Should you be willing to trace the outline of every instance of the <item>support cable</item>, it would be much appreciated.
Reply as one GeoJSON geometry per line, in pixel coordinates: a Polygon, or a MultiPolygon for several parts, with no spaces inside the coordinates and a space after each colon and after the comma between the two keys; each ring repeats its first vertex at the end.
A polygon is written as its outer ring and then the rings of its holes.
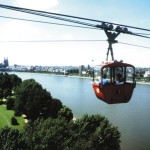
{"type": "Polygon", "coordinates": [[[9,9],[17,11],[26,12],[24,11],[32,12],[36,12],[40,14],[40,13],[43,14],[49,14],[57,16],[61,16],[71,18],[83,20],[95,22],[99,22],[109,24],[120,26],[130,28],[141,30],[148,31],[150,31],[150,29],[148,29],[132,26],[126,25],[115,23],[108,22],[99,20],[92,19],[81,17],[74,16],[68,15],[57,13],[48,12],[44,11],[29,9],[25,8],[17,7],[6,5],[4,5],[0,4],[1,9],[2,8],[9,9]]]}
{"type": "MultiPolygon", "coordinates": [[[[14,17],[4,16],[0,16],[0,18],[11,19],[23,21],[27,21],[31,22],[40,23],[51,24],[63,26],[77,27],[81,28],[94,29],[98,29],[95,27],[91,27],[81,26],[73,25],[58,23],[43,21],[41,21],[29,19],[20,18],[14,17]]],[[[102,30],[101,28],[100,30],[102,30]]]]}

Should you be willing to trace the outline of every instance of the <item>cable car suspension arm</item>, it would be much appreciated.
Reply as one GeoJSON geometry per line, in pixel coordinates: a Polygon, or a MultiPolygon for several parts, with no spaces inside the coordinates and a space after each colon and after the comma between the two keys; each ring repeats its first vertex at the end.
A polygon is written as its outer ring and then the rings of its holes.
{"type": "Polygon", "coordinates": [[[112,44],[114,44],[118,42],[119,41],[115,40],[120,33],[121,32],[114,32],[106,30],[104,30],[108,38],[108,40],[107,40],[109,44],[107,54],[106,61],[108,61],[109,51],[111,54],[112,61],[114,61],[114,57],[113,52],[112,44]]]}

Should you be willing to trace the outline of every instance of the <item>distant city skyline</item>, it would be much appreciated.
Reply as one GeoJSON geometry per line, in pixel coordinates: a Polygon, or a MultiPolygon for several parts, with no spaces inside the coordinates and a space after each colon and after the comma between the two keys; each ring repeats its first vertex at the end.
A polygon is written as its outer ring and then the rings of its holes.
{"type": "MultiPolygon", "coordinates": [[[[52,66],[56,65],[61,66],[70,65],[74,66],[85,65],[95,65],[99,64],[106,59],[106,54],[108,46],[107,37],[103,30],[99,30],[82,28],[76,27],[62,26],[54,24],[38,23],[5,18],[0,17],[0,60],[3,60],[4,56],[9,58],[9,64],[12,65],[17,64],[29,66],[33,65],[52,66]],[[90,40],[88,41],[79,41],[81,40],[90,40]],[[89,41],[91,40],[100,40],[98,41],[89,41]]],[[[150,4],[150,0],[143,0],[145,1],[137,0],[132,1],[130,0],[101,0],[103,1],[95,0],[89,0],[88,2],[84,0],[70,0],[72,1],[64,0],[4,0],[6,1],[0,0],[0,4],[16,6],[17,7],[21,7],[65,14],[70,15],[88,18],[110,22],[145,28],[149,29],[150,25],[149,19],[150,17],[150,10],[149,8],[150,4]]],[[[143,38],[125,34],[121,34],[117,37],[118,43],[113,45],[115,59],[130,63],[138,67],[150,67],[149,59],[150,53],[150,39],[143,38]],[[134,45],[145,46],[145,48],[133,46],[134,45]]],[[[70,23],[53,19],[46,18],[13,11],[0,8],[1,16],[9,17],[13,17],[40,21],[45,22],[49,22],[69,25],[70,23]]],[[[137,32],[133,28],[131,32],[137,32]]]]}

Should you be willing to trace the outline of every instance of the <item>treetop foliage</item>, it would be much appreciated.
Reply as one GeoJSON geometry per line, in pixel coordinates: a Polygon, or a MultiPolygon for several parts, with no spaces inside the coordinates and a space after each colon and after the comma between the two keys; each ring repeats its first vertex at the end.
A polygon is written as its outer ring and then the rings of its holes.
{"type": "Polygon", "coordinates": [[[71,110],[69,108],[65,106],[64,105],[58,113],[58,117],[63,118],[64,118],[68,121],[71,121],[73,118],[73,114],[71,110]]]}
{"type": "Polygon", "coordinates": [[[20,130],[10,128],[6,126],[6,127],[0,130],[0,150],[27,150],[28,148],[27,149],[27,144],[25,142],[25,140],[24,140],[22,135],[24,134],[19,131],[20,130]]]}
{"type": "Polygon", "coordinates": [[[16,98],[15,103],[15,108],[16,114],[24,114],[26,115],[28,119],[34,120],[38,118],[39,117],[46,117],[46,118],[50,116],[54,117],[58,117],[57,116],[58,111],[62,108],[62,104],[60,100],[56,99],[53,99],[51,95],[47,90],[42,88],[42,86],[33,79],[26,79],[28,80],[24,80],[15,90],[15,94],[16,98]]]}
{"type": "Polygon", "coordinates": [[[21,78],[20,79],[17,75],[13,74],[4,73],[0,73],[0,98],[6,98],[7,96],[11,96],[12,92],[12,90],[16,88],[22,81],[21,78]]]}
{"type": "Polygon", "coordinates": [[[117,129],[117,128],[112,126],[106,118],[99,115],[84,115],[84,116],[76,121],[72,121],[68,122],[65,118],[60,118],[60,117],[55,119],[51,118],[49,118],[45,120],[41,119],[37,119],[36,121],[30,123],[26,126],[25,131],[26,142],[33,147],[32,148],[32,149],[37,150],[41,149],[42,150],[54,149],[59,150],[112,150],[119,150],[120,148],[120,144],[119,146],[120,140],[120,134],[117,129]]]}

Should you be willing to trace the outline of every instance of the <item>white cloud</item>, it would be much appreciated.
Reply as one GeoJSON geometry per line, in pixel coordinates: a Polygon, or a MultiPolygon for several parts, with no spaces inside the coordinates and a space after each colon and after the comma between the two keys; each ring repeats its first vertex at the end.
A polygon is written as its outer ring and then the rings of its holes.
{"type": "Polygon", "coordinates": [[[29,40],[36,35],[36,36],[41,33],[37,30],[38,29],[34,27],[30,24],[26,22],[20,21],[10,21],[8,22],[1,27],[0,32],[1,35],[0,38],[1,41],[18,40],[27,40],[27,39],[29,40]]]}
{"type": "Polygon", "coordinates": [[[52,11],[56,10],[57,7],[59,3],[58,0],[16,0],[16,2],[14,2],[20,6],[18,7],[23,7],[33,9],[47,10],[51,10],[52,11]]]}
{"type": "Polygon", "coordinates": [[[64,40],[73,40],[73,38],[74,40],[73,35],[69,34],[65,34],[60,37],[64,40]]]}

